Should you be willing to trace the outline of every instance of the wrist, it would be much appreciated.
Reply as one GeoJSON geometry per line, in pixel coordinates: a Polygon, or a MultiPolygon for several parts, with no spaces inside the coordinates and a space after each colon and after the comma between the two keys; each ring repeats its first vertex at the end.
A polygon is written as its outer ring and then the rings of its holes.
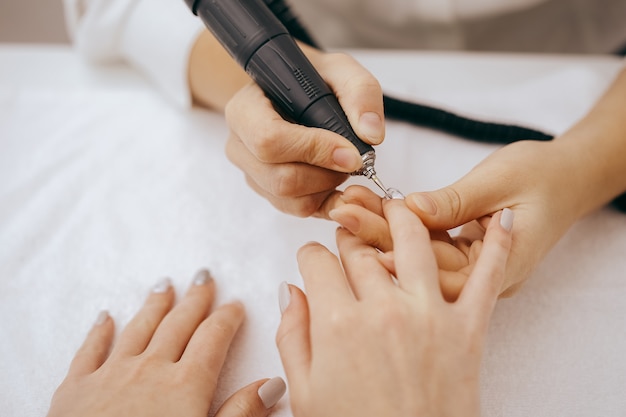
{"type": "Polygon", "coordinates": [[[608,203],[615,198],[626,191],[626,120],[624,110],[626,106],[626,70],[623,70],[611,87],[587,115],[561,136],[555,139],[554,144],[569,161],[569,171],[572,176],[573,193],[578,197],[576,203],[580,210],[580,215],[584,215],[608,203]]]}

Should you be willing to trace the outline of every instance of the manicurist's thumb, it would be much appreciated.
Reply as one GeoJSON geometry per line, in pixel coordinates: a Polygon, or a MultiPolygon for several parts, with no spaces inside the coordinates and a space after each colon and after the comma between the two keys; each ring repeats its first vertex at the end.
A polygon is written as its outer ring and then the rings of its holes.
{"type": "Polygon", "coordinates": [[[492,214],[508,206],[506,198],[507,192],[507,184],[498,179],[486,178],[479,172],[472,171],[460,180],[453,184],[435,191],[425,192],[418,192],[410,194],[406,197],[406,205],[419,216],[427,227],[432,230],[448,230],[472,221],[486,215],[492,214]]]}

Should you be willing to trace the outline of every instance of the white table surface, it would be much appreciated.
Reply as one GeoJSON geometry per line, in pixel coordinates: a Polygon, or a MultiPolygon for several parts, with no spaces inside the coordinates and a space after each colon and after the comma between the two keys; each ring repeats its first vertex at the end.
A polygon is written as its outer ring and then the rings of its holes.
{"type": "MultiPolygon", "coordinates": [[[[226,160],[223,150],[227,129],[222,116],[205,111],[176,109],[139,75],[124,67],[91,68],[65,47],[0,45],[0,415],[25,417],[45,415],[51,395],[64,376],[72,356],[100,310],[108,308],[121,328],[138,308],[150,287],[162,276],[171,276],[180,294],[198,268],[207,266],[218,280],[218,302],[238,298],[247,306],[247,320],[230,353],[218,395],[220,400],[240,386],[258,378],[283,375],[273,338],[279,319],[277,289],[281,280],[301,284],[294,255],[299,245],[314,239],[334,248],[334,224],[321,220],[296,218],[278,212],[246,186],[243,175],[226,160]]],[[[626,215],[607,208],[580,220],[556,246],[516,297],[499,302],[491,328],[482,379],[485,416],[616,416],[626,416],[626,215]]],[[[563,131],[590,107],[622,65],[615,57],[592,57],[353,51],[380,80],[386,91],[478,117],[523,123],[557,133],[563,131]]],[[[387,183],[406,192],[437,188],[456,180],[496,148],[391,121],[386,142],[378,150],[378,171],[387,183]]],[[[286,397],[274,415],[290,416],[286,397]]]]}

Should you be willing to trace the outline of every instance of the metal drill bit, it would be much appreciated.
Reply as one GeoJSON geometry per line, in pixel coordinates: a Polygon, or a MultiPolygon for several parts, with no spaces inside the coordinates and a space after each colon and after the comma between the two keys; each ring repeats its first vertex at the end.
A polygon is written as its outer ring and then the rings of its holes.
{"type": "Polygon", "coordinates": [[[389,193],[388,189],[384,186],[382,182],[377,176],[375,172],[373,172],[369,178],[384,192],[385,196],[385,197],[390,199],[394,197],[389,193]]]}
{"type": "Polygon", "coordinates": [[[385,187],[382,182],[378,177],[375,170],[374,166],[375,158],[375,154],[373,150],[362,155],[363,165],[361,169],[352,175],[362,175],[370,179],[383,191],[385,198],[389,199],[400,198],[404,198],[404,195],[399,191],[395,189],[385,187]]]}

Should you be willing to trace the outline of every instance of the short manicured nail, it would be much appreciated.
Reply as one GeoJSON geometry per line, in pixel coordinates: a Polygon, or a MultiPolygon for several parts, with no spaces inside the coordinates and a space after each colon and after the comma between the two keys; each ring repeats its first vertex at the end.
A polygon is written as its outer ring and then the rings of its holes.
{"type": "Polygon", "coordinates": [[[282,397],[286,391],[286,385],[283,379],[279,377],[275,377],[265,382],[258,390],[258,395],[263,403],[266,409],[269,409],[275,405],[282,397]]]}
{"type": "Polygon", "coordinates": [[[153,286],[152,291],[154,293],[164,293],[168,291],[171,287],[172,286],[171,279],[166,277],[166,278],[161,279],[158,283],[153,286]]]}
{"type": "Polygon", "coordinates": [[[283,314],[286,309],[289,305],[291,296],[289,287],[288,283],[283,281],[280,285],[279,288],[279,306],[281,314],[283,314]]]}
{"type": "Polygon", "coordinates": [[[370,142],[374,144],[378,144],[382,142],[383,137],[384,133],[384,128],[383,123],[381,117],[377,113],[371,112],[367,112],[362,114],[359,120],[359,132],[367,138],[370,142]]]}
{"type": "Polygon", "coordinates": [[[431,197],[426,194],[420,193],[409,195],[415,205],[423,212],[430,215],[435,215],[437,211],[437,207],[431,197]]]}
{"type": "Polygon", "coordinates": [[[208,284],[213,281],[213,279],[209,271],[205,269],[201,269],[195,275],[193,280],[193,284],[199,286],[208,284]]]}
{"type": "Polygon", "coordinates": [[[102,310],[98,315],[94,324],[94,326],[99,326],[105,323],[109,316],[109,312],[106,310],[102,310]]]}
{"type": "Polygon", "coordinates": [[[394,188],[388,188],[387,190],[387,194],[386,198],[389,199],[395,199],[404,200],[405,198],[404,194],[403,194],[398,190],[394,188]]]}
{"type": "Polygon", "coordinates": [[[335,164],[342,168],[346,170],[354,171],[358,169],[362,166],[362,160],[356,148],[351,149],[341,148],[337,148],[333,153],[333,160],[335,164]]]}
{"type": "Polygon", "coordinates": [[[342,215],[342,211],[338,209],[334,209],[328,212],[329,218],[339,223],[343,227],[349,230],[351,233],[356,234],[360,231],[360,223],[358,219],[352,215],[348,215],[344,213],[342,215]]]}
{"type": "Polygon", "coordinates": [[[507,208],[506,208],[502,210],[502,211],[500,219],[500,224],[502,228],[509,232],[512,230],[514,218],[514,213],[511,209],[507,208]]]}

